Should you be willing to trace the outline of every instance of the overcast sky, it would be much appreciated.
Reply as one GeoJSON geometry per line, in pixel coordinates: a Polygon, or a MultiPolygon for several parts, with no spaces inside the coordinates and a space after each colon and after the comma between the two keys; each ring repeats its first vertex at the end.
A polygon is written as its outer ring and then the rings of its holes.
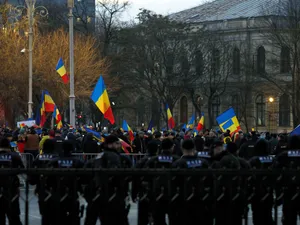
{"type": "Polygon", "coordinates": [[[207,2],[207,0],[129,0],[131,3],[130,9],[125,13],[124,14],[124,20],[126,20],[134,18],[138,13],[140,8],[143,8],[148,9],[155,12],[159,14],[163,14],[163,15],[180,11],[197,6],[205,2],[207,2]]]}

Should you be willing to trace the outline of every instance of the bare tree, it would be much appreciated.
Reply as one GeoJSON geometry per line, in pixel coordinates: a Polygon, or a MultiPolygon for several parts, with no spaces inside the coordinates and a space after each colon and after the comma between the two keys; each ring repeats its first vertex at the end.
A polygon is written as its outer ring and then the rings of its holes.
{"type": "Polygon", "coordinates": [[[276,3],[273,8],[273,12],[266,11],[266,16],[263,24],[269,29],[264,34],[266,38],[275,50],[278,55],[274,55],[272,63],[273,71],[269,73],[260,73],[261,77],[270,82],[273,86],[277,87],[280,92],[288,94],[290,96],[291,102],[294,128],[300,123],[300,107],[299,103],[300,97],[300,92],[299,88],[300,82],[300,12],[300,0],[284,0],[276,3]]]}
{"type": "Polygon", "coordinates": [[[129,1],[113,0],[97,0],[96,3],[97,7],[96,16],[96,30],[99,36],[99,40],[101,43],[102,50],[102,54],[103,56],[107,56],[109,54],[108,50],[111,42],[115,35],[117,30],[119,29],[120,21],[120,17],[122,13],[126,11],[129,6],[129,1]]]}

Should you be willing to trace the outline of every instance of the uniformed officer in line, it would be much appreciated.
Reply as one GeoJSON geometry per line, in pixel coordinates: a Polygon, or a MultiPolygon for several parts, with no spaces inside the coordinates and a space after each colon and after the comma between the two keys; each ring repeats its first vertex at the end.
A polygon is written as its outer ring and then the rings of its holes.
{"type": "MultiPolygon", "coordinates": [[[[168,180],[165,176],[161,176],[156,179],[151,179],[148,184],[149,186],[149,190],[151,190],[149,194],[151,196],[150,203],[151,210],[154,222],[155,225],[162,225],[166,224],[165,219],[167,213],[169,216],[170,224],[177,222],[172,220],[172,216],[169,205],[170,200],[168,196],[168,180]]],[[[172,164],[180,157],[173,155],[174,145],[173,140],[167,138],[162,141],[161,148],[162,146],[162,152],[158,155],[153,157],[146,163],[145,168],[172,168],[172,164]]]]}
{"type": "MultiPolygon", "coordinates": [[[[142,177],[135,177],[133,178],[132,189],[132,198],[134,202],[137,198],[138,200],[138,225],[148,225],[149,223],[149,218],[151,217],[150,212],[150,196],[148,196],[149,192],[148,187],[148,180],[149,180],[146,175],[142,177]]],[[[158,146],[157,141],[150,141],[147,146],[147,155],[140,160],[138,162],[135,167],[138,168],[144,168],[148,161],[153,157],[157,155],[158,150],[158,146]]]]}
{"type": "MultiPolygon", "coordinates": [[[[56,208],[54,212],[56,212],[56,224],[62,225],[69,224],[80,225],[80,214],[78,197],[78,192],[82,192],[81,187],[82,183],[82,179],[76,175],[72,176],[69,174],[62,177],[52,176],[48,178],[50,189],[51,187],[53,197],[54,205],[56,208]]],[[[69,169],[74,168],[83,168],[83,162],[75,157],[71,155],[74,150],[73,143],[67,140],[63,142],[63,155],[53,159],[49,162],[49,166],[53,168],[69,169]]]]}
{"type": "MultiPolygon", "coordinates": [[[[206,225],[212,225],[213,223],[212,204],[213,206],[212,194],[213,189],[211,188],[213,185],[213,181],[211,177],[207,177],[191,176],[191,179],[186,179],[186,176],[180,176],[182,177],[177,177],[172,185],[173,202],[171,202],[172,209],[172,213],[178,222],[177,224],[184,225],[193,225],[199,223],[206,225]]],[[[199,157],[194,153],[196,152],[194,142],[190,139],[185,139],[182,144],[182,150],[183,154],[182,157],[173,163],[173,168],[188,169],[206,169],[209,167],[209,163],[204,159],[199,157]]]]}
{"type": "MultiPolygon", "coordinates": [[[[255,176],[252,180],[252,187],[254,191],[248,194],[253,194],[251,201],[250,199],[253,215],[253,223],[256,225],[273,225],[274,222],[272,216],[272,209],[274,201],[273,198],[274,182],[271,177],[255,176]]],[[[261,139],[255,144],[254,151],[254,155],[249,161],[251,167],[255,169],[271,169],[274,161],[274,157],[269,155],[268,156],[269,150],[269,144],[265,139],[261,139]]]]}
{"type": "MultiPolygon", "coordinates": [[[[41,216],[42,216],[42,225],[53,225],[57,222],[54,220],[53,211],[53,207],[56,207],[51,196],[50,187],[46,184],[48,184],[47,177],[43,175],[37,176],[39,175],[35,176],[32,176],[28,177],[29,183],[32,185],[36,185],[35,193],[37,194],[38,198],[39,207],[41,216]]],[[[36,159],[34,160],[33,164],[33,168],[48,168],[49,164],[51,160],[57,158],[58,156],[57,154],[53,154],[53,152],[55,148],[55,141],[52,139],[48,139],[44,142],[43,147],[43,154],[38,155],[36,159]]]]}
{"type": "MultiPolygon", "coordinates": [[[[241,183],[240,179],[235,179],[231,176],[218,176],[216,183],[217,188],[216,197],[217,199],[215,215],[216,217],[215,225],[242,225],[242,217],[244,213],[244,208],[241,201],[241,196],[239,190],[241,187],[241,183]]],[[[220,140],[215,140],[212,149],[212,168],[217,169],[228,169],[239,170],[241,166],[237,157],[228,151],[224,147],[224,143],[220,140]]]]}
{"type": "MultiPolygon", "coordinates": [[[[103,177],[101,173],[95,173],[95,175],[89,184],[85,192],[85,198],[88,204],[85,225],[95,225],[99,217],[102,225],[128,225],[126,204],[127,192],[127,181],[120,177],[108,178],[110,177],[103,177]]],[[[88,162],[87,167],[96,169],[103,168],[109,169],[116,168],[122,168],[126,159],[120,156],[119,152],[121,148],[121,143],[118,137],[111,135],[105,138],[103,153],[102,151],[96,158],[88,162]]]]}
{"type": "MultiPolygon", "coordinates": [[[[288,174],[283,176],[279,179],[277,179],[276,192],[277,201],[276,204],[283,204],[282,211],[283,211],[282,224],[285,225],[298,225],[297,220],[299,215],[300,209],[300,198],[299,194],[300,184],[300,179],[299,175],[295,176],[292,176],[288,174]]],[[[274,169],[298,169],[300,166],[300,136],[291,136],[288,141],[288,150],[281,153],[276,157],[274,164],[274,169]]]]}
{"type": "MultiPolygon", "coordinates": [[[[14,176],[8,175],[0,175],[0,189],[2,189],[2,194],[1,192],[2,197],[0,199],[0,224],[6,224],[6,215],[10,225],[21,225],[20,217],[19,194],[19,188],[20,184],[19,179],[16,175],[14,176]]],[[[0,139],[0,168],[24,168],[21,158],[18,153],[11,152],[10,147],[10,142],[7,138],[0,139]]]]}

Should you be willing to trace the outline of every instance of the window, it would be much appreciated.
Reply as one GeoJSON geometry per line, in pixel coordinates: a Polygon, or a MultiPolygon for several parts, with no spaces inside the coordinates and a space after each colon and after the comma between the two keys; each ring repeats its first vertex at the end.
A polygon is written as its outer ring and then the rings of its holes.
{"type": "Polygon", "coordinates": [[[214,49],[212,52],[212,71],[213,75],[217,75],[219,73],[220,67],[220,51],[218,49],[214,49]]]}
{"type": "Polygon", "coordinates": [[[212,100],[212,111],[213,125],[216,126],[218,125],[216,119],[219,116],[220,112],[220,100],[218,96],[215,96],[212,100]]]}
{"type": "Polygon", "coordinates": [[[233,52],[233,74],[235,75],[239,75],[240,73],[240,50],[237,48],[235,48],[233,52]]]}
{"type": "Polygon", "coordinates": [[[256,99],[256,120],[257,126],[264,126],[265,124],[265,104],[263,95],[259,95],[256,99]]]}
{"type": "Polygon", "coordinates": [[[262,46],[258,48],[257,53],[257,72],[260,73],[265,73],[265,59],[266,61],[265,54],[265,50],[263,46],[262,46]]]}
{"type": "Polygon", "coordinates": [[[197,75],[200,76],[203,74],[204,65],[203,60],[203,55],[201,51],[197,51],[195,57],[195,67],[197,75]]]}
{"type": "Polygon", "coordinates": [[[280,62],[280,72],[282,73],[286,73],[290,72],[290,51],[288,47],[282,47],[281,51],[280,62]]]}
{"type": "Polygon", "coordinates": [[[187,123],[188,117],[187,119],[188,111],[188,107],[187,98],[184,96],[183,96],[180,101],[180,122],[183,123],[187,123]]]}
{"type": "Polygon", "coordinates": [[[238,119],[239,117],[239,95],[233,95],[232,98],[232,106],[234,110],[237,117],[238,119]]]}
{"type": "Polygon", "coordinates": [[[279,100],[279,126],[290,126],[290,111],[289,96],[285,94],[281,96],[279,100]]]}

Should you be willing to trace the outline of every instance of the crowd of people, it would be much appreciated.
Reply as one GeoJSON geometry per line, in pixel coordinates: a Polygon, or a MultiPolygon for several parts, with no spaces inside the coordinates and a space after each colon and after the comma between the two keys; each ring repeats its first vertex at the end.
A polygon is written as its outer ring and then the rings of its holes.
{"type": "MultiPolygon", "coordinates": [[[[134,176],[126,179],[120,174],[108,178],[101,173],[89,173],[76,179],[76,184],[74,188],[74,178],[66,177],[58,182],[57,176],[28,176],[29,183],[36,186],[36,193],[39,199],[39,205],[43,225],[62,224],[80,224],[80,218],[81,212],[76,192],[81,192],[87,203],[85,225],[95,225],[99,218],[102,225],[127,225],[130,207],[129,198],[134,202],[138,203],[138,225],[145,225],[149,224],[166,225],[166,215],[168,215],[169,224],[182,225],[202,224],[207,225],[241,225],[250,204],[253,215],[253,225],[274,225],[272,210],[274,204],[283,206],[282,225],[296,225],[299,211],[299,199],[300,181],[298,177],[284,177],[278,180],[263,176],[244,178],[237,175],[238,179],[231,179],[224,177],[215,179],[211,176],[198,177],[192,176],[194,170],[225,169],[244,170],[253,168],[260,169],[267,169],[300,168],[300,137],[283,134],[278,135],[251,133],[217,133],[209,130],[195,134],[191,131],[169,132],[151,132],[140,131],[135,135],[135,139],[130,143],[128,135],[120,130],[115,130],[108,134],[102,134],[104,139],[102,143],[91,133],[66,129],[61,131],[57,130],[43,131],[38,135],[35,129],[21,129],[12,133],[7,130],[2,130],[0,144],[0,163],[2,167],[18,168],[24,167],[20,156],[11,146],[11,142],[16,141],[24,153],[29,153],[36,156],[31,168],[89,168],[99,169],[134,168],[145,169],[143,176],[134,176]],[[191,170],[191,179],[179,175],[172,179],[165,177],[152,177],[145,171],[149,169],[177,169],[191,170]],[[135,153],[144,153],[143,157],[134,164],[131,158],[122,149],[122,141],[127,142],[133,149],[127,149],[135,153]],[[97,153],[96,157],[84,162],[72,154],[77,152],[90,153],[97,153]],[[274,198],[274,193],[281,198],[274,198]]],[[[11,202],[7,199],[1,198],[0,223],[4,222],[6,214],[11,225],[21,224],[19,217],[20,212],[18,197],[11,202]],[[11,207],[4,207],[7,203],[11,207]]],[[[0,183],[9,196],[18,194],[18,178],[14,177],[13,189],[9,188],[7,182],[0,183]]]]}

